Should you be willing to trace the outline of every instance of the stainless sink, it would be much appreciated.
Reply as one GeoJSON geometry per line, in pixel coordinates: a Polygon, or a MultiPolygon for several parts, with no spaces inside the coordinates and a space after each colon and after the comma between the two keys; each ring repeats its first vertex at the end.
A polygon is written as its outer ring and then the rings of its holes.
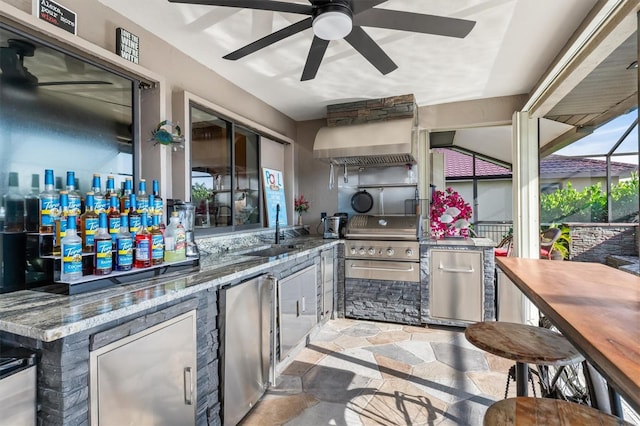
{"type": "Polygon", "coordinates": [[[269,247],[252,251],[248,251],[241,254],[247,256],[267,257],[271,257],[289,253],[296,250],[300,249],[300,245],[287,245],[279,244],[277,245],[273,245],[269,247]]]}

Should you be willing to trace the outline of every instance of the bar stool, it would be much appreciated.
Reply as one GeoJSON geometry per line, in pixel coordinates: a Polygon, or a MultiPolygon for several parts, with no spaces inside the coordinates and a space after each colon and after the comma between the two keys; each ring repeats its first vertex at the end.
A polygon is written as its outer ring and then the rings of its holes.
{"type": "Polygon", "coordinates": [[[552,426],[567,426],[571,425],[580,426],[590,425],[611,426],[632,425],[624,420],[597,410],[588,406],[562,400],[544,398],[519,397],[505,399],[492,404],[486,411],[483,424],[487,426],[529,425],[552,426]]]}
{"type": "Polygon", "coordinates": [[[488,321],[472,324],[465,329],[465,336],[468,341],[479,348],[495,355],[512,360],[516,362],[516,384],[518,396],[527,396],[528,364],[553,366],[557,367],[577,363],[584,360],[581,354],[561,335],[546,328],[516,323],[498,321],[492,322],[488,321]]]}

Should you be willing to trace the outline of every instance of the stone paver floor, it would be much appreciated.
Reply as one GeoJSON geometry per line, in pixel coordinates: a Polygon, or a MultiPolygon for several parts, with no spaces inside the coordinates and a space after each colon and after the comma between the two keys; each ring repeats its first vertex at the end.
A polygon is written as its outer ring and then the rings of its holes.
{"type": "MultiPolygon", "coordinates": [[[[278,379],[276,386],[271,388],[242,422],[246,426],[284,425],[297,426],[333,425],[338,426],[380,425],[481,425],[484,412],[494,402],[504,397],[507,372],[513,363],[482,351],[468,343],[459,329],[431,328],[337,318],[326,323],[306,348],[301,351],[278,379]]],[[[515,384],[511,382],[508,396],[515,396],[515,384]]]]}

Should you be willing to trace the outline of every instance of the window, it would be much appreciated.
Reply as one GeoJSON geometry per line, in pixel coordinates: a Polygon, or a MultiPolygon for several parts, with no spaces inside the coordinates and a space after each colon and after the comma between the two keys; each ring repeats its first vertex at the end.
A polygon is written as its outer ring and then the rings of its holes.
{"type": "Polygon", "coordinates": [[[541,223],[577,222],[598,223],[614,222],[621,223],[638,222],[638,141],[637,108],[630,112],[616,118],[596,129],[593,133],[542,159],[540,176],[541,188],[541,223]],[[545,191],[545,186],[561,181],[560,187],[554,191],[545,191]]]}
{"type": "Polygon", "coordinates": [[[190,105],[191,121],[191,198],[196,208],[195,228],[220,228],[231,229],[262,226],[261,216],[260,163],[259,152],[260,136],[253,132],[223,118],[196,105],[190,105]]]}
{"type": "Polygon", "coordinates": [[[139,95],[137,82],[62,51],[0,25],[0,136],[0,195],[6,192],[9,172],[18,172],[20,191],[25,194],[30,192],[33,180],[43,189],[45,169],[54,169],[57,189],[64,188],[67,171],[74,171],[77,179],[77,188],[83,194],[91,190],[93,173],[101,174],[103,190],[109,174],[115,175],[116,190],[127,175],[132,177],[134,170],[134,114],[133,99],[139,95]]]}

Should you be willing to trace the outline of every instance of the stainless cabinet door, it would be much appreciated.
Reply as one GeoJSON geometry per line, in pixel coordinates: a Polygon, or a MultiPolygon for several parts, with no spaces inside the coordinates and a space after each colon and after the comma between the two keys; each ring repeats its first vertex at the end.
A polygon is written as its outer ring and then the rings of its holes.
{"type": "Polygon", "coordinates": [[[322,318],[331,318],[333,314],[334,306],[334,270],[333,251],[326,251],[321,254],[322,296],[322,318]]]}
{"type": "Polygon", "coordinates": [[[0,421],[0,426],[14,426],[18,425],[27,426],[34,426],[37,424],[36,415],[36,366],[32,366],[0,380],[0,421]]]}
{"type": "Polygon", "coordinates": [[[169,426],[190,425],[195,424],[196,390],[196,355],[195,310],[108,345],[91,353],[91,412],[92,424],[104,426],[119,425],[165,425],[169,426]]]}
{"type": "Polygon", "coordinates": [[[471,322],[483,321],[483,260],[482,252],[476,251],[430,250],[431,275],[430,282],[430,316],[434,318],[450,319],[471,322]]]}
{"type": "Polygon", "coordinates": [[[270,348],[270,333],[271,295],[270,282],[264,275],[256,278],[222,290],[220,299],[223,318],[221,323],[222,335],[222,345],[221,349],[223,368],[223,417],[224,425],[236,425],[261,397],[267,389],[269,372],[270,348]]]}
{"type": "Polygon", "coordinates": [[[279,280],[278,284],[279,304],[280,342],[280,360],[284,359],[290,350],[301,341],[317,322],[317,269],[315,265],[279,280]]]}

